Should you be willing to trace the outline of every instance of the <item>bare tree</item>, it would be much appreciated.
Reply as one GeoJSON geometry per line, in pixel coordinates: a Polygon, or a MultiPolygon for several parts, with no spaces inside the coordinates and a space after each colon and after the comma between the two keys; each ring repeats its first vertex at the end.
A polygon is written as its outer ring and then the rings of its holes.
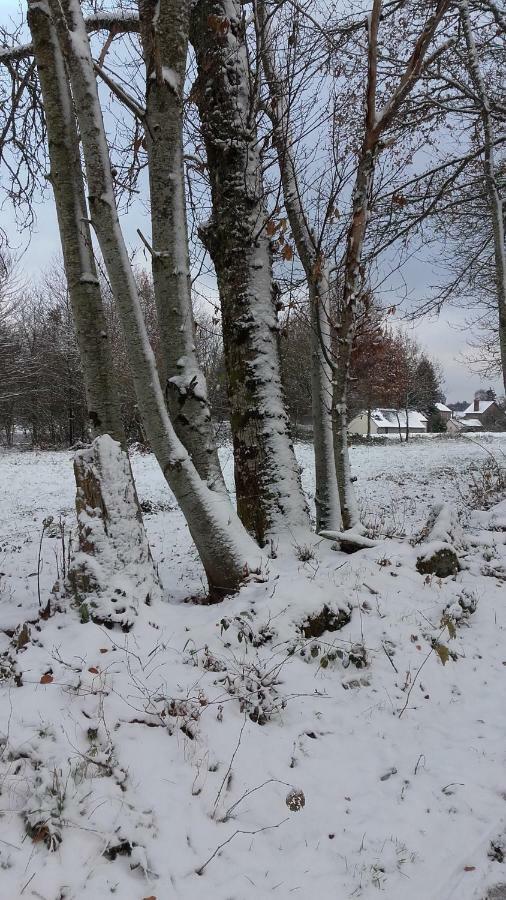
{"type": "Polygon", "coordinates": [[[316,531],[341,528],[341,515],[333,447],[332,408],[331,321],[331,290],[330,261],[325,258],[318,235],[309,227],[301,199],[302,193],[292,150],[294,145],[290,121],[290,112],[286,97],[287,89],[277,71],[272,26],[272,21],[276,7],[261,0],[256,5],[261,58],[270,93],[270,101],[267,105],[272,122],[273,140],[276,150],[283,189],[284,202],[296,248],[304,270],[308,286],[311,324],[311,359],[312,401],[316,486],[316,531]]]}
{"type": "Polygon", "coordinates": [[[503,380],[506,393],[506,255],[503,201],[499,187],[494,158],[495,136],[494,121],[491,108],[491,102],[480,66],[480,62],[471,20],[468,0],[459,0],[459,10],[467,48],[469,70],[475,94],[475,100],[481,118],[483,141],[483,169],[489,205],[494,248],[495,276],[498,316],[498,332],[503,380]]]}
{"type": "Polygon", "coordinates": [[[50,0],[50,5],[67,65],[79,123],[89,191],[90,214],[104,260],[128,345],[136,393],[146,433],[164,474],[184,513],[207,574],[211,594],[217,597],[237,588],[248,572],[258,568],[260,555],[258,549],[243,529],[226,497],[210,490],[200,477],[187,451],[177,437],[167,412],[164,395],[143,319],[136,285],[118,218],[110,160],[87,32],[78,0],[50,0]]]}
{"type": "Polygon", "coordinates": [[[374,175],[378,156],[385,147],[385,134],[391,128],[419,78],[426,55],[437,28],[450,5],[450,0],[438,0],[419,34],[401,75],[385,100],[381,109],[377,110],[378,66],[378,36],[381,22],[382,0],[374,0],[368,24],[368,58],[365,103],[366,108],[363,140],[358,159],[352,201],[352,215],[347,237],[347,243],[343,269],[343,291],[336,331],[338,347],[338,354],[333,376],[333,401],[335,462],[340,494],[344,528],[356,528],[359,523],[358,509],[354,497],[350,476],[347,427],[348,421],[347,399],[353,337],[357,312],[364,289],[363,275],[361,266],[364,241],[370,217],[371,199],[374,175]]]}

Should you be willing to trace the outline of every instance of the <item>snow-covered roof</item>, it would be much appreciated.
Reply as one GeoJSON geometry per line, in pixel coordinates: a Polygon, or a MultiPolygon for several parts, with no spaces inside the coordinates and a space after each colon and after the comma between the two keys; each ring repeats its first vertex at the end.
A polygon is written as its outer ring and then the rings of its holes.
{"type": "Polygon", "coordinates": [[[478,403],[478,409],[475,409],[474,402],[469,405],[464,411],[464,416],[468,414],[475,413],[483,413],[496,401],[492,400],[485,400],[487,401],[480,400],[478,403]]]}
{"type": "Polygon", "coordinates": [[[471,418],[467,419],[467,417],[465,420],[461,420],[462,425],[465,427],[471,427],[469,428],[478,427],[482,427],[482,423],[479,419],[471,418]]]}
{"type": "Polygon", "coordinates": [[[436,409],[441,412],[451,412],[451,411],[448,406],[444,405],[446,404],[440,403],[439,402],[435,404],[436,409]]]}
{"type": "MultiPolygon", "coordinates": [[[[371,417],[379,428],[406,428],[406,415],[404,410],[386,409],[374,409],[371,413],[371,417]]],[[[427,423],[427,418],[420,412],[413,410],[408,410],[408,423],[410,428],[425,428],[427,423]]]]}

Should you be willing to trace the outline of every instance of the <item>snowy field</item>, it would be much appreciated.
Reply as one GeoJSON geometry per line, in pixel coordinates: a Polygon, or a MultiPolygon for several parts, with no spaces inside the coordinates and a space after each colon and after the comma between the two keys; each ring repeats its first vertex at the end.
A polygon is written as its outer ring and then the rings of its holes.
{"type": "MultiPolygon", "coordinates": [[[[327,900],[386,897],[390,900],[494,900],[506,897],[506,703],[506,500],[492,494],[498,466],[506,465],[506,435],[481,435],[468,439],[435,439],[352,448],[352,466],[363,517],[378,546],[347,557],[322,540],[314,549],[295,547],[292,559],[270,559],[269,579],[216,606],[200,606],[190,600],[204,591],[201,570],[185,524],[152,456],[133,455],[133,466],[149,536],[168,602],[142,608],[131,632],[110,631],[84,618],[70,601],[53,602],[49,618],[41,616],[55,581],[63,581],[73,522],[74,486],[70,452],[0,451],[0,897],[51,900],[155,900],[242,900],[311,897],[327,900]],[[434,503],[454,504],[460,523],[451,536],[461,564],[459,573],[443,580],[416,570],[421,545],[414,543],[434,503]],[[338,630],[311,635],[307,617],[326,607],[348,623],[338,630]]],[[[296,447],[310,504],[314,482],[310,445],[296,447]]],[[[231,477],[230,450],[221,454],[231,477]]]]}

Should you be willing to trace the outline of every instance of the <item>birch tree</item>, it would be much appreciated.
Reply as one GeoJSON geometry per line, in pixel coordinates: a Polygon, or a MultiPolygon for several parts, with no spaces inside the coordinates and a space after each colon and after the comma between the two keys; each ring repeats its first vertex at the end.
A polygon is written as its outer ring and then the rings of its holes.
{"type": "Polygon", "coordinates": [[[163,368],[161,374],[172,421],[180,439],[188,451],[199,474],[214,489],[225,490],[215,445],[205,379],[197,358],[191,296],[191,286],[183,159],[183,95],[187,58],[190,4],[187,0],[169,0],[161,5],[154,0],[138,0],[141,39],[146,69],[146,108],[144,120],[149,172],[152,237],[151,257],[163,368]]]}
{"type": "Polygon", "coordinates": [[[124,445],[124,437],[100,288],[94,258],[84,186],[81,169],[79,143],[71,98],[61,57],[57,50],[55,33],[49,18],[36,3],[30,2],[28,8],[34,52],[43,98],[48,140],[50,167],[49,177],[55,201],[66,275],[84,376],[89,418],[94,437],[106,433],[124,445]]]}
{"type": "Polygon", "coordinates": [[[93,607],[92,617],[104,624],[120,624],[129,628],[142,600],[148,604],[160,596],[160,587],[148,544],[128,456],[120,445],[125,443],[99,283],[94,260],[81,167],[79,145],[72,99],[54,25],[47,5],[34,0],[28,0],[28,19],[43,98],[53,187],[66,274],[82,364],[89,414],[96,439],[89,450],[75,454],[74,465],[77,489],[76,505],[78,518],[79,552],[74,554],[69,578],[79,598],[84,594],[93,607]]]}
{"type": "Polygon", "coordinates": [[[167,411],[164,394],[142,316],[137,289],[119,221],[109,154],[89,42],[79,0],[49,0],[49,6],[42,2],[46,15],[52,13],[68,69],[79,124],[88,184],[90,215],[107,271],[128,345],[136,394],[146,433],[164,474],[184,513],[207,575],[211,595],[216,598],[238,588],[248,573],[257,570],[262,558],[254,543],[243,529],[226,497],[211,490],[200,477],[187,451],[177,436],[167,411]]]}

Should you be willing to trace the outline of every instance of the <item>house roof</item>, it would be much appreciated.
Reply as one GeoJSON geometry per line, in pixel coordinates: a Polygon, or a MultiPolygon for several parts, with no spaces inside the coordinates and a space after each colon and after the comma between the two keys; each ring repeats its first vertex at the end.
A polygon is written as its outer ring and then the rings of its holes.
{"type": "MultiPolygon", "coordinates": [[[[404,410],[386,409],[374,409],[371,413],[371,417],[379,428],[406,428],[406,415],[404,410]]],[[[413,410],[408,410],[408,423],[410,428],[426,428],[427,420],[423,413],[413,410]]]]}
{"type": "Polygon", "coordinates": [[[479,419],[473,418],[468,418],[461,420],[462,426],[467,428],[482,427],[482,423],[479,419]]]}
{"type": "Polygon", "coordinates": [[[448,406],[444,405],[446,404],[440,403],[439,402],[435,404],[436,409],[442,412],[451,412],[451,411],[448,406]]]}
{"type": "Polygon", "coordinates": [[[495,400],[485,400],[487,401],[480,400],[478,403],[478,409],[474,409],[474,403],[471,403],[464,411],[464,416],[472,413],[479,414],[484,413],[490,406],[494,404],[495,400]]]}

